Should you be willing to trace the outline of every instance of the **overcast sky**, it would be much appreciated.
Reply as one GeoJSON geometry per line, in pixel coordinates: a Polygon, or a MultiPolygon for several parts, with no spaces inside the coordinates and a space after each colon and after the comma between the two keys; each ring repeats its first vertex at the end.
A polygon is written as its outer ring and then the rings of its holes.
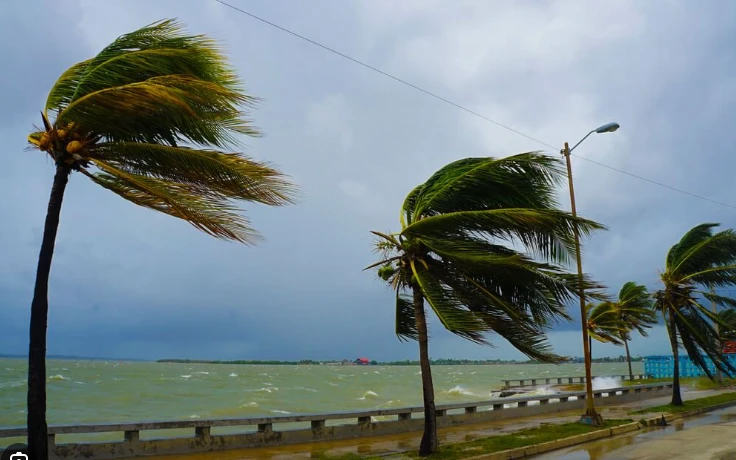
{"type": "MultiPolygon", "coordinates": [[[[54,166],[40,152],[24,152],[26,135],[40,120],[39,113],[51,85],[66,68],[95,54],[117,36],[163,18],[179,18],[190,32],[208,34],[222,42],[251,94],[264,100],[252,116],[266,136],[247,140],[247,154],[274,163],[301,186],[301,203],[283,209],[248,205],[245,212],[267,239],[255,248],[214,240],[183,222],[133,205],[73,174],[65,197],[50,283],[49,354],[144,358],[342,359],[363,356],[381,360],[416,358],[416,344],[402,344],[395,338],[392,293],[362,268],[374,261],[369,230],[396,230],[402,197],[445,163],[469,156],[502,156],[539,149],[558,156],[557,151],[448,105],[211,0],[107,0],[4,0],[0,5],[0,134],[5,162],[0,170],[0,353],[26,353],[33,280],[54,166]]],[[[613,167],[719,201],[736,204],[734,189],[736,94],[735,3],[728,0],[643,2],[537,1],[270,1],[229,0],[232,4],[366,62],[551,145],[574,142],[598,125],[615,120],[622,125],[617,133],[591,136],[575,153],[613,167]]],[[[708,221],[734,227],[734,209],[714,204],[578,159],[574,163],[579,213],[609,226],[585,243],[584,269],[616,292],[629,279],[655,288],[666,252],[691,226],[708,221]]],[[[492,336],[495,348],[474,346],[445,332],[432,321],[431,357],[520,358],[518,352],[492,336]]],[[[571,323],[550,332],[557,353],[581,356],[580,328],[571,323]]],[[[633,355],[670,353],[663,329],[657,327],[648,339],[633,341],[633,355]]],[[[595,344],[594,355],[622,355],[624,350],[595,344]]],[[[560,203],[568,209],[566,189],[560,189],[560,203]]]]}

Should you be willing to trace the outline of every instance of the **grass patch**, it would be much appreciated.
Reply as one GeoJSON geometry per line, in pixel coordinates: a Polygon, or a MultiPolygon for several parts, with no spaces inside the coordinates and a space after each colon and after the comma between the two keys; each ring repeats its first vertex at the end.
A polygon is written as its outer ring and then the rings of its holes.
{"type": "Polygon", "coordinates": [[[630,414],[664,413],[678,413],[707,407],[734,401],[736,401],[736,392],[728,393],[696,399],[684,402],[683,406],[674,406],[670,404],[652,407],[632,412],[630,414]]]}
{"type": "MultiPolygon", "coordinates": [[[[694,377],[690,378],[681,378],[680,380],[681,386],[696,390],[704,390],[717,389],[736,385],[736,380],[732,379],[724,378],[723,383],[720,384],[705,377],[694,377]]],[[[622,386],[630,386],[651,384],[660,383],[667,383],[673,380],[670,378],[664,378],[660,379],[642,379],[630,381],[628,380],[622,382],[622,386]]]]}
{"type": "MultiPolygon", "coordinates": [[[[535,428],[531,428],[504,435],[493,436],[468,442],[441,445],[438,452],[426,458],[440,460],[451,460],[462,459],[516,448],[529,446],[592,432],[617,426],[632,422],[632,420],[607,420],[604,427],[593,427],[577,423],[555,424],[548,424],[535,428]]],[[[418,454],[413,452],[405,456],[409,458],[419,458],[418,454]]]]}

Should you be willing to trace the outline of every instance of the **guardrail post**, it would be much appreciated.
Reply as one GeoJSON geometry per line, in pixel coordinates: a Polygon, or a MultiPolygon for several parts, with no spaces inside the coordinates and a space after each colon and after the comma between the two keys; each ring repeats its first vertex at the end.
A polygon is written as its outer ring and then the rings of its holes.
{"type": "Polygon", "coordinates": [[[477,412],[477,407],[473,406],[469,406],[471,407],[465,407],[465,411],[464,409],[465,414],[472,414],[477,412]]]}
{"type": "Polygon", "coordinates": [[[540,399],[540,405],[544,405],[549,403],[549,399],[540,399]]]}
{"type": "Polygon", "coordinates": [[[358,424],[361,425],[369,425],[371,422],[371,418],[370,416],[367,416],[363,417],[358,417],[358,424]]]}
{"type": "Polygon", "coordinates": [[[521,380],[520,378],[519,382],[521,387],[525,386],[524,384],[525,380],[521,380]]]}
{"type": "Polygon", "coordinates": [[[47,435],[47,440],[48,448],[49,452],[54,452],[56,448],[55,438],[55,434],[52,433],[47,435]]]}
{"type": "Polygon", "coordinates": [[[444,409],[436,409],[436,416],[438,417],[445,416],[446,414],[446,410],[444,409]]]}
{"type": "Polygon", "coordinates": [[[503,410],[504,408],[504,404],[493,404],[493,410],[503,410]]]}
{"type": "Polygon", "coordinates": [[[273,427],[272,423],[261,423],[260,425],[259,423],[257,428],[259,433],[269,433],[273,432],[273,427]]]}
{"type": "Polygon", "coordinates": [[[195,436],[198,438],[206,439],[210,438],[211,434],[211,427],[207,426],[205,427],[195,427],[195,436]]]}
{"type": "Polygon", "coordinates": [[[603,394],[602,392],[595,392],[594,394],[594,398],[601,398],[603,394]]]}
{"type": "Polygon", "coordinates": [[[526,401],[520,401],[517,403],[517,407],[526,407],[528,404],[528,402],[526,401]]]}
{"type": "Polygon", "coordinates": [[[125,443],[129,454],[132,454],[132,456],[136,456],[138,452],[137,453],[140,436],[139,430],[126,430],[124,433],[124,445],[125,443]]]}
{"type": "Polygon", "coordinates": [[[546,378],[545,380],[545,384],[550,384],[550,378],[546,378]]]}
{"type": "Polygon", "coordinates": [[[129,431],[125,431],[124,434],[124,440],[129,443],[136,443],[139,441],[140,435],[138,430],[131,430],[129,431]]]}
{"type": "Polygon", "coordinates": [[[311,423],[312,434],[313,438],[320,438],[324,435],[325,427],[325,420],[312,420],[311,423]]]}
{"type": "Polygon", "coordinates": [[[411,413],[399,413],[398,416],[398,421],[407,421],[411,420],[411,413]]]}
{"type": "Polygon", "coordinates": [[[559,401],[562,403],[568,402],[569,400],[569,398],[565,396],[561,396],[560,398],[559,396],[559,401]]]}
{"type": "Polygon", "coordinates": [[[536,379],[532,379],[532,386],[536,386],[536,379]]]}
{"type": "Polygon", "coordinates": [[[562,384],[562,378],[557,378],[557,384],[562,384]]]}
{"type": "Polygon", "coordinates": [[[569,378],[568,379],[568,383],[571,384],[573,383],[573,378],[571,377],[569,378]]]}

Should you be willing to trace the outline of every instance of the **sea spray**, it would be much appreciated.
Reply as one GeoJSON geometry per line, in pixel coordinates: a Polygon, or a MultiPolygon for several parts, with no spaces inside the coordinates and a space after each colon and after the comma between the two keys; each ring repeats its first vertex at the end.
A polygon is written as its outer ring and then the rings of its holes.
{"type": "Polygon", "coordinates": [[[621,382],[620,378],[614,377],[595,377],[592,381],[592,387],[594,391],[605,390],[610,389],[617,388],[621,387],[621,382]]]}

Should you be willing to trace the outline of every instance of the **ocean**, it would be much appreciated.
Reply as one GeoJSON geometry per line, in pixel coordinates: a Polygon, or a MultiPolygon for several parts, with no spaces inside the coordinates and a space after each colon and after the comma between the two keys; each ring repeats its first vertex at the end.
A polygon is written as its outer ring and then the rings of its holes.
{"type": "MultiPolygon", "coordinates": [[[[419,366],[320,366],[195,364],[69,360],[48,360],[47,364],[48,418],[49,425],[129,422],[155,420],[175,420],[267,416],[303,413],[325,413],[422,405],[419,366]]],[[[502,379],[585,375],[581,364],[556,365],[485,365],[433,366],[433,375],[437,404],[491,399],[503,384],[502,379]]],[[[0,426],[23,426],[25,422],[27,362],[22,359],[0,359],[0,426]]],[[[593,364],[593,375],[622,375],[627,373],[626,363],[593,364]]],[[[643,363],[634,363],[634,374],[643,372],[643,363]]]]}

